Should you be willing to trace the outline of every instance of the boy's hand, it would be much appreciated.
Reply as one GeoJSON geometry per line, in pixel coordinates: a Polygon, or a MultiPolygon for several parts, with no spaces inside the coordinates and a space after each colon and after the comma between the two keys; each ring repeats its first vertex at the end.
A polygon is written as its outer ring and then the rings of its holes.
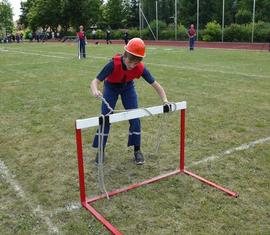
{"type": "Polygon", "coordinates": [[[171,104],[167,101],[163,103],[163,109],[164,113],[170,112],[171,110],[171,104]]]}
{"type": "Polygon", "coordinates": [[[98,90],[94,91],[93,92],[93,96],[96,98],[102,97],[103,94],[101,94],[103,93],[98,90]]]}

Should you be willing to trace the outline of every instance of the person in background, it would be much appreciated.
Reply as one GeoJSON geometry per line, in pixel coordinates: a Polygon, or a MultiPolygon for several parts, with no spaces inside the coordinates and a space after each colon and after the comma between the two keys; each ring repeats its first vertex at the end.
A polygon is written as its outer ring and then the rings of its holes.
{"type": "Polygon", "coordinates": [[[196,35],[196,31],[194,27],[194,24],[191,24],[189,30],[188,29],[189,44],[189,48],[190,50],[194,50],[195,41],[196,35]]]}
{"type": "Polygon", "coordinates": [[[32,32],[29,32],[28,37],[30,42],[34,41],[33,40],[33,37],[32,32]]]}
{"type": "Polygon", "coordinates": [[[92,35],[94,42],[94,44],[98,45],[99,43],[96,39],[96,31],[94,28],[92,31],[92,35]]]}
{"type": "Polygon", "coordinates": [[[86,53],[85,49],[86,41],[87,40],[86,37],[85,33],[83,29],[83,28],[82,24],[79,28],[79,30],[81,31],[77,32],[77,37],[79,41],[80,55],[84,57],[82,58],[86,58],[86,53]]]}
{"type": "Polygon", "coordinates": [[[125,30],[124,35],[124,41],[127,46],[129,40],[128,37],[129,37],[128,32],[129,31],[125,30]]]}
{"type": "MultiPolygon", "coordinates": [[[[124,54],[122,55],[117,54],[112,59],[91,82],[90,87],[92,95],[97,98],[102,96],[113,110],[116,105],[119,96],[121,96],[122,104],[126,110],[138,108],[138,100],[134,80],[142,77],[146,82],[152,86],[159,96],[165,106],[168,102],[164,88],[157,82],[143,63],[141,62],[145,56],[145,43],[139,38],[132,38],[124,48],[124,54]],[[103,93],[98,89],[100,82],[104,82],[103,93]]],[[[144,157],[141,150],[141,126],[139,118],[129,120],[129,125],[128,146],[134,146],[134,160],[135,164],[140,165],[144,164],[144,157]]],[[[98,130],[94,138],[93,145],[94,148],[101,148],[98,150],[104,152],[110,128],[110,123],[109,125],[105,123],[103,147],[99,141],[98,130]]],[[[101,110],[102,114],[105,115],[111,112],[103,100],[101,110]]],[[[98,164],[104,163],[99,163],[98,153],[97,153],[95,163],[98,164]]]]}
{"type": "Polygon", "coordinates": [[[109,44],[109,43],[112,44],[111,39],[110,41],[110,37],[111,33],[109,29],[107,29],[106,32],[106,43],[109,44]]]}

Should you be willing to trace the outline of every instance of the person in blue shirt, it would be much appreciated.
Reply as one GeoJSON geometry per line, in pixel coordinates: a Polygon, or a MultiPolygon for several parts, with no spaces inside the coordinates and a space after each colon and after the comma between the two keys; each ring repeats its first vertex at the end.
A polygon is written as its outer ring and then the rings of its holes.
{"type": "MultiPolygon", "coordinates": [[[[134,79],[138,79],[141,77],[155,89],[164,104],[168,102],[166,94],[162,87],[154,78],[142,62],[142,60],[145,55],[145,43],[139,38],[132,38],[124,48],[125,50],[124,55],[115,55],[112,59],[101,71],[96,78],[92,81],[90,86],[92,94],[95,97],[103,96],[113,110],[114,109],[119,96],[121,96],[122,103],[125,109],[134,109],[138,108],[138,103],[137,94],[135,88],[134,79]],[[102,82],[104,82],[103,94],[100,90],[99,92],[98,86],[102,82]]],[[[144,163],[144,157],[141,150],[141,131],[140,118],[129,120],[129,127],[128,146],[134,146],[134,160],[137,165],[140,165],[144,163]]],[[[103,146],[100,146],[104,152],[110,128],[110,125],[105,125],[103,146]]],[[[107,115],[110,111],[105,103],[102,102],[101,111],[103,115],[107,115]]],[[[93,147],[95,148],[99,147],[98,137],[98,133],[97,131],[93,143],[93,147]]],[[[97,156],[96,158],[96,163],[99,164],[97,156]]]]}

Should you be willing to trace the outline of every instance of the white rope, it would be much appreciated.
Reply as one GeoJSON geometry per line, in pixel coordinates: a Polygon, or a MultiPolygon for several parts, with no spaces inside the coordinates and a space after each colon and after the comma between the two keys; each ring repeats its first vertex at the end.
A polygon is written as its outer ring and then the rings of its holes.
{"type": "Polygon", "coordinates": [[[105,193],[107,198],[108,200],[109,198],[109,196],[107,191],[106,188],[104,180],[104,172],[103,168],[104,156],[104,152],[103,148],[104,142],[104,138],[105,120],[105,116],[103,115],[101,115],[102,120],[102,124],[100,126],[99,124],[98,135],[98,164],[97,162],[98,168],[98,177],[99,185],[101,192],[105,193]]]}
{"type": "MultiPolygon", "coordinates": [[[[102,124],[100,126],[99,124],[98,135],[98,165],[98,177],[99,185],[101,192],[105,193],[108,200],[110,198],[106,189],[104,178],[104,170],[103,166],[104,160],[104,146],[103,148],[104,143],[104,139],[105,133],[104,135],[105,123],[105,116],[107,116],[115,112],[127,112],[132,110],[136,110],[136,109],[116,110],[114,110],[103,96],[99,96],[98,98],[102,100],[109,110],[109,112],[105,115],[101,115],[102,120],[102,124]]],[[[163,124],[167,118],[167,114],[166,116],[165,114],[163,120],[160,121],[160,124],[158,129],[157,142],[156,146],[155,153],[157,153],[159,149],[161,141],[161,136],[163,132],[164,126],[163,124]]],[[[168,105],[173,105],[174,109],[170,106],[170,111],[172,112],[176,111],[176,107],[177,108],[175,103],[167,103],[168,105]]],[[[147,109],[143,107],[139,109],[143,109],[146,112],[151,116],[153,116],[153,114],[147,109]]]]}

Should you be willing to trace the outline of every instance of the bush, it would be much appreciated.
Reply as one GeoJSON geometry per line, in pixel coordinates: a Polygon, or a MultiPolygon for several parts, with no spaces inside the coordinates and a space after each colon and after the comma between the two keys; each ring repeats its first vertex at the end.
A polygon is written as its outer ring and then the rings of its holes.
{"type": "MultiPolygon", "coordinates": [[[[159,31],[166,30],[167,26],[167,25],[164,21],[158,20],[158,27],[159,31]]],[[[154,20],[150,22],[150,26],[153,32],[155,33],[156,31],[156,20],[154,20]]]]}
{"type": "Polygon", "coordinates": [[[175,31],[173,30],[164,30],[160,32],[159,35],[159,39],[162,40],[174,40],[175,38],[175,31]]]}
{"type": "Polygon", "coordinates": [[[220,41],[221,39],[221,28],[220,24],[215,21],[207,23],[205,30],[203,32],[203,40],[206,41],[220,41]]]}
{"type": "Polygon", "coordinates": [[[129,36],[129,38],[140,37],[140,31],[139,30],[135,28],[132,28],[128,30],[129,36]]]}
{"type": "MultiPolygon", "coordinates": [[[[269,36],[270,38],[270,23],[260,22],[259,22],[255,24],[254,31],[254,41],[259,42],[268,42],[270,40],[269,36]]],[[[252,27],[252,24],[250,24],[250,27],[252,27]]]]}
{"type": "Polygon", "coordinates": [[[250,41],[251,35],[251,30],[250,25],[242,25],[236,24],[232,24],[229,26],[225,27],[224,32],[224,41],[233,42],[246,42],[250,41]]]}
{"type": "Polygon", "coordinates": [[[178,28],[179,36],[179,40],[187,40],[188,38],[188,30],[183,26],[185,25],[180,24],[178,28]]]}
{"type": "MultiPolygon", "coordinates": [[[[32,30],[28,29],[26,29],[24,33],[24,39],[29,39],[29,34],[32,33],[32,30]]],[[[33,36],[33,35],[32,34],[32,36],[33,36]]]]}
{"type": "Polygon", "coordinates": [[[244,9],[240,9],[236,14],[236,22],[239,24],[246,24],[251,22],[252,20],[252,12],[249,11],[244,9]]]}
{"type": "Polygon", "coordinates": [[[120,29],[116,30],[113,30],[111,33],[111,38],[114,39],[123,39],[124,32],[122,31],[124,30],[118,30],[120,29]]]}

